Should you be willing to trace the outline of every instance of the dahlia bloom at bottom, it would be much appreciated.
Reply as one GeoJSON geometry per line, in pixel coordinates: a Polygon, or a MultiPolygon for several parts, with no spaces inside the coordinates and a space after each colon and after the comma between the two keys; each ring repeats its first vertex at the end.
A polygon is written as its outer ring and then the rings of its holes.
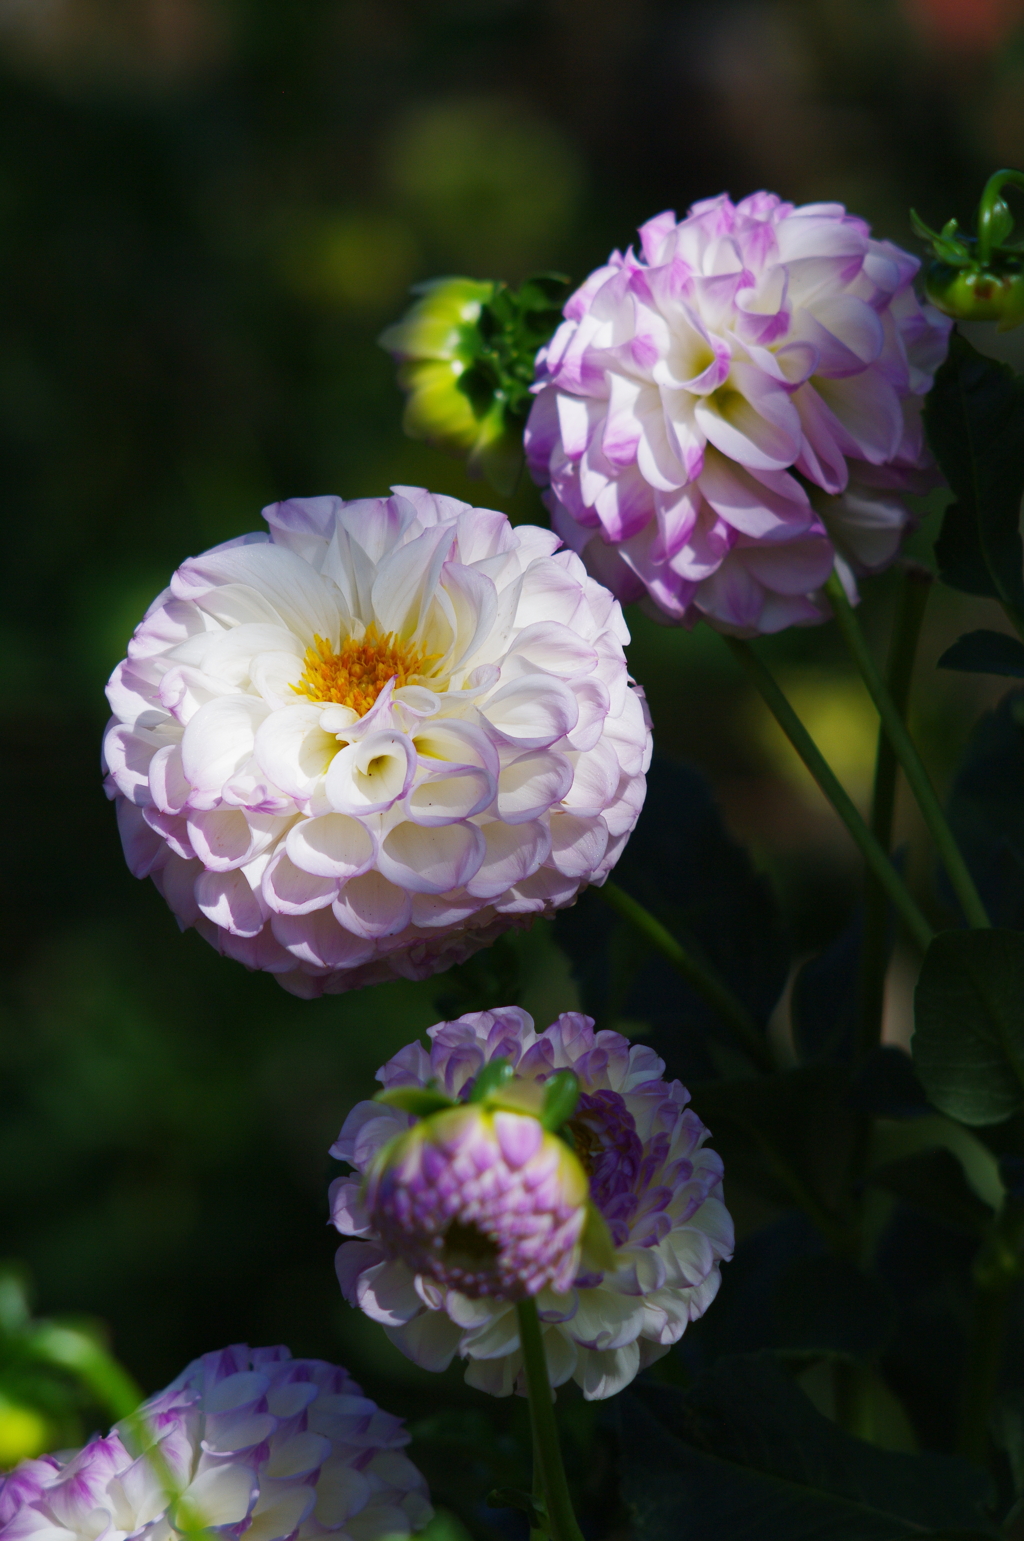
{"type": "MultiPolygon", "coordinates": [[[[526,1012],[510,1008],[468,1015],[430,1028],[431,1052],[414,1042],[377,1072],[386,1090],[433,1087],[454,1100],[467,1097],[484,1067],[501,1058],[513,1069],[516,1084],[546,1081],[559,1070],[572,1070],[582,1092],[568,1126],[577,1156],[589,1178],[589,1199],[605,1222],[614,1251],[600,1267],[585,1245],[576,1248],[569,1280],[553,1268],[548,1282],[532,1278],[523,1290],[536,1300],[552,1385],[575,1379],[588,1399],[603,1399],[624,1388],[642,1368],[661,1357],[713,1300],[720,1284],[720,1262],[732,1256],[733,1226],[722,1199],[722,1162],[705,1144],[709,1132],[687,1106],[689,1095],[679,1082],[663,1080],[665,1065],[651,1050],[610,1031],[595,1032],[591,1018],[568,1012],[540,1035],[526,1012]]],[[[497,1396],[526,1390],[515,1306],[509,1295],[457,1288],[443,1267],[416,1269],[375,1222],[377,1173],[415,1121],[394,1105],[363,1101],[349,1116],[331,1153],[360,1175],[339,1178],[331,1187],[332,1222],[347,1239],[337,1251],[336,1267],[345,1299],[382,1324],[394,1344],[423,1367],[442,1371],[457,1354],[468,1361],[466,1381],[497,1396]]],[[[504,1221],[511,1243],[524,1225],[522,1206],[509,1204],[504,1221]]],[[[482,1228],[502,1243],[500,1206],[492,1206],[482,1228]]],[[[531,1210],[526,1225],[536,1235],[536,1214],[531,1210]]],[[[477,1202],[466,1181],[465,1202],[477,1202]]]]}
{"type": "Polygon", "coordinates": [[[424,1479],[400,1449],[409,1439],[400,1420],[376,1408],[344,1370],[318,1360],[292,1359],[287,1348],[250,1349],[240,1344],[196,1359],[168,1388],[142,1405],[137,1416],[77,1451],[26,1461],[0,1479],[0,1536],[5,1541],[122,1541],[127,1536],[163,1541],[200,1529],[249,1541],[301,1540],[328,1535],[358,1541],[407,1536],[432,1517],[424,1479]]]}

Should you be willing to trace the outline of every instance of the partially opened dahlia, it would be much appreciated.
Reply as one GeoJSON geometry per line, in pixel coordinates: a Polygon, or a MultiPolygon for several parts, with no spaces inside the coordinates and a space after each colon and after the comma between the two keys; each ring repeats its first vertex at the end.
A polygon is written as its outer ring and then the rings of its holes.
{"type": "Polygon", "coordinates": [[[425,1524],[432,1514],[423,1477],[400,1449],[410,1441],[400,1420],[379,1410],[344,1370],[318,1360],[293,1360],[286,1348],[251,1349],[239,1344],[196,1360],[164,1391],[144,1403],[137,1416],[78,1450],[26,1461],[0,1480],[0,1538],[7,1541],[124,1541],[127,1537],[166,1541],[197,1532],[260,1541],[306,1541],[329,1535],[341,1541],[382,1541],[386,1537],[404,1537],[425,1524]]]}
{"type": "Polygon", "coordinates": [[[836,562],[851,589],[854,572],[877,571],[894,559],[909,517],[900,494],[924,490],[937,480],[922,433],[921,404],[945,351],[951,323],[931,306],[920,304],[911,285],[920,263],[835,204],[793,205],[759,192],[735,205],[725,195],[696,204],[682,221],[667,211],[640,228],[641,252],[614,253],[567,302],[562,326],[538,356],[536,398],[526,432],[528,464],[543,487],[558,532],[623,600],[645,597],[654,614],[689,627],[702,617],[725,631],[749,635],[817,621],[829,612],[818,591],[836,562]]]}
{"type": "Polygon", "coordinates": [[[591,1018],[568,1012],[540,1035],[524,1010],[509,1008],[467,1016],[429,1028],[430,1052],[413,1042],[377,1072],[386,1089],[430,1086],[455,1099],[466,1098],[484,1066],[503,1058],[518,1081],[543,1082],[562,1069],[575,1072],[582,1094],[568,1125],[577,1158],[589,1177],[589,1199],[606,1225],[605,1262],[581,1244],[581,1225],[566,1226],[573,1207],[581,1220],[581,1195],[545,1156],[540,1136],[527,1141],[518,1133],[497,1153],[481,1140],[434,1141],[428,1159],[408,1167],[402,1163],[413,1116],[383,1102],[362,1102],[352,1110],[331,1153],[354,1168],[357,1176],[337,1178],[331,1189],[332,1222],[347,1239],[337,1251],[336,1267],[345,1298],[381,1324],[401,1351],[426,1368],[444,1370],[456,1354],[468,1361],[466,1381],[497,1396],[524,1389],[515,1300],[529,1293],[536,1300],[552,1385],[576,1379],[588,1400],[612,1396],[667,1350],[714,1299],[720,1284],[720,1262],[732,1255],[733,1227],[722,1198],[722,1165],[680,1082],[663,1080],[665,1065],[651,1050],[610,1031],[595,1032],[591,1018]],[[396,1236],[390,1212],[378,1230],[380,1174],[394,1158],[408,1191],[406,1206],[422,1259],[417,1269],[414,1245],[396,1236]],[[438,1246],[428,1247],[421,1238],[432,1229],[438,1246]]]}
{"type": "Polygon", "coordinates": [[[279,503],[264,510],[271,533],[246,536],[185,562],[146,614],[106,690],[114,715],[105,735],[104,756],[128,862],[137,877],[151,876],[178,918],[247,966],[270,970],[297,995],[336,992],[396,975],[418,979],[457,962],[510,926],[572,902],[582,885],[604,881],[636,821],[643,799],[651,736],[642,694],[628,678],[622,644],[629,639],[619,606],[552,533],[415,488],[397,488],[389,499],[316,498],[279,503]]]}

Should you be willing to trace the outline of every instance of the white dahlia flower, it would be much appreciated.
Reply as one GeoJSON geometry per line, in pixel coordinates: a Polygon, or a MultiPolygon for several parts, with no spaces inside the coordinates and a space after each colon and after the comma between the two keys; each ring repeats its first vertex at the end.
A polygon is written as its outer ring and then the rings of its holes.
{"type": "MultiPolygon", "coordinates": [[[[558,1070],[573,1070],[582,1094],[568,1125],[577,1155],[589,1176],[590,1200],[604,1218],[614,1250],[614,1268],[602,1272],[584,1248],[584,1269],[567,1289],[525,1287],[537,1303],[552,1385],[575,1379],[589,1400],[613,1396],[681,1337],[687,1325],[706,1311],[720,1285],[720,1262],[732,1256],[733,1225],[722,1198],[722,1162],[705,1144],[709,1132],[687,1105],[690,1096],[678,1081],[665,1082],[663,1060],[611,1030],[596,1033],[590,1017],[567,1012],[539,1036],[525,1011],[507,1008],[465,1016],[430,1028],[431,1052],[413,1042],[377,1072],[386,1089],[431,1086],[453,1098],[467,1096],[484,1065],[504,1058],[519,1080],[543,1082],[558,1070]]],[[[406,1248],[394,1248],[374,1227],[361,1174],[369,1173],[379,1151],[414,1124],[413,1116],[383,1102],[361,1102],[351,1112],[331,1153],[361,1175],[337,1179],[330,1190],[332,1221],[348,1239],[337,1251],[336,1266],[344,1297],[385,1327],[389,1339],[425,1369],[444,1370],[456,1354],[468,1360],[466,1381],[497,1396],[525,1390],[513,1289],[482,1295],[478,1278],[468,1293],[452,1287],[443,1268],[413,1273],[406,1248]]],[[[475,1188],[501,1165],[490,1155],[468,1169],[465,1206],[448,1206],[458,1230],[458,1251],[497,1257],[529,1242],[532,1256],[552,1251],[553,1228],[537,1225],[544,1203],[526,1206],[499,1171],[481,1203],[475,1188]],[[469,1247],[466,1217],[471,1201],[479,1235],[469,1247]]],[[[435,1159],[430,1184],[447,1191],[457,1186],[458,1162],[435,1159]]],[[[411,1174],[411,1207],[427,1208],[417,1194],[427,1186],[421,1173],[411,1174]]],[[[545,1205],[556,1220],[558,1192],[545,1205]]]]}
{"type": "Polygon", "coordinates": [[[420,489],[398,487],[389,499],[314,498],[277,503],[264,511],[271,533],[249,535],[185,562],[147,612],[106,690],[114,715],[105,735],[104,757],[128,863],[135,876],[151,876],[183,927],[194,926],[219,949],[250,967],[270,970],[296,995],[336,992],[396,975],[419,979],[461,960],[509,926],[572,903],[582,885],[604,881],[636,821],[644,795],[651,736],[642,694],[628,678],[622,645],[629,639],[619,606],[554,534],[420,489]]]}
{"type": "Polygon", "coordinates": [[[562,326],[537,359],[536,399],[526,431],[527,464],[545,493],[558,532],[624,601],[639,598],[662,619],[691,626],[701,617],[729,633],[750,634],[819,621],[830,613],[819,592],[835,562],[852,592],[854,572],[877,571],[893,561],[909,518],[900,494],[927,489],[938,480],[923,438],[921,405],[944,354],[951,322],[916,297],[911,283],[920,263],[834,203],[796,207],[762,191],[735,205],[725,195],[696,204],[682,221],[667,211],[640,228],[641,252],[614,253],[568,301],[562,326]]]}
{"type": "Polygon", "coordinates": [[[301,1541],[329,1535],[341,1541],[373,1541],[406,1536],[429,1521],[432,1513],[423,1477],[400,1449],[410,1440],[399,1419],[379,1410],[344,1370],[318,1360],[292,1359],[287,1348],[251,1349],[240,1344],[195,1360],[178,1378],[105,1437],[95,1437],[82,1450],[25,1461],[0,1480],[0,1539],[6,1541],[174,1541],[183,1535],[212,1534],[249,1541],[301,1541]]]}

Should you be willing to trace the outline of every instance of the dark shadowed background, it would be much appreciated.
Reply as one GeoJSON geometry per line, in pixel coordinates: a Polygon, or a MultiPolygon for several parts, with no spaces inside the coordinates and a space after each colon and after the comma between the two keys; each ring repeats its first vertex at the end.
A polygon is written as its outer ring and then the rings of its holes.
{"type": "MultiPolygon", "coordinates": [[[[884,235],[915,248],[906,213],[912,202],[931,224],[968,216],[991,168],[1024,163],[1024,3],[994,0],[288,0],[0,0],[0,480],[5,508],[1,690],[5,816],[0,1043],[0,1253],[30,1267],[40,1310],[91,1312],[108,1322],[115,1349],[148,1391],[166,1382],[191,1356],[229,1341],[286,1342],[296,1351],[341,1358],[380,1400],[422,1419],[442,1389],[339,1301],[326,1222],[327,1145],[384,1058],[472,994],[449,979],[302,1003],[178,931],[155,891],[128,876],[97,769],[104,683],[144,608],[183,557],[256,526],[262,504],[287,495],[368,495],[411,481],[495,507],[503,503],[438,454],[403,438],[391,363],[374,343],[415,280],[453,270],[517,280],[542,267],[582,277],[649,216],[728,189],[736,198],[765,186],[794,201],[843,200],[884,235]]],[[[660,750],[709,773],[728,822],[776,883],[797,952],[807,952],[843,922],[858,883],[851,847],[710,632],[665,632],[633,615],[632,668],[648,689],[660,750]]],[[[867,794],[875,721],[829,627],[778,638],[768,650],[801,712],[853,791],[867,794]]],[[[992,618],[950,592],[935,595],[922,648],[918,725],[939,777],[947,775],[979,710],[1001,692],[967,675],[934,675],[935,658],[960,630],[992,618]]],[[[544,928],[517,945],[527,1004],[545,1023],[575,1002],[568,964],[544,928]]],[[[911,869],[927,903],[932,879],[904,808],[911,869]]],[[[884,579],[868,591],[868,626],[884,629],[890,592],[884,579]]],[[[544,518],[537,493],[523,485],[508,508],[516,520],[544,518]]],[[[887,1033],[906,1036],[906,1000],[894,989],[887,1033]]],[[[479,1406],[454,1369],[442,1394],[479,1406]]],[[[916,541],[926,555],[940,496],[916,541]]]]}

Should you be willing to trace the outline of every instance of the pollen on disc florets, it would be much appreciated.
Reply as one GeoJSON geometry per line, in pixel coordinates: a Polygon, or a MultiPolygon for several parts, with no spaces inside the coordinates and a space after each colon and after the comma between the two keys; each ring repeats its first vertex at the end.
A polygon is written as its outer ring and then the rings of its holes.
{"type": "Polygon", "coordinates": [[[314,646],[306,649],[301,681],[292,687],[295,692],[315,702],[331,702],[351,708],[362,718],[371,708],[390,679],[395,679],[397,689],[420,677],[433,656],[421,654],[412,645],[399,643],[395,633],[380,634],[372,623],[361,639],[349,637],[343,640],[337,653],[326,639],[316,634],[314,646]]]}

